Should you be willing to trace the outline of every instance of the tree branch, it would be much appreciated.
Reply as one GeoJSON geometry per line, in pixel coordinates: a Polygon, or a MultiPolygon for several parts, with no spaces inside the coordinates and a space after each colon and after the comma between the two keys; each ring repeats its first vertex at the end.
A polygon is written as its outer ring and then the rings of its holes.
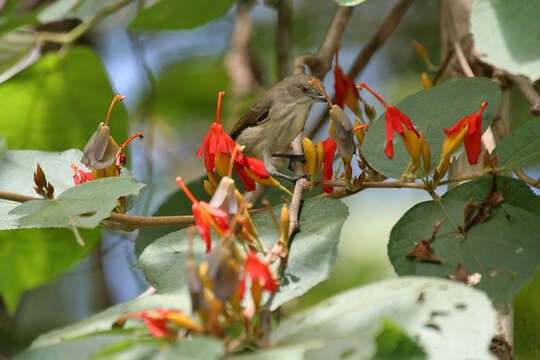
{"type": "Polygon", "coordinates": [[[524,173],[521,169],[518,169],[514,171],[514,172],[519,179],[520,179],[531,186],[540,189],[540,179],[534,180],[536,179],[531,178],[524,173]]]}
{"type": "Polygon", "coordinates": [[[540,96],[536,90],[533,84],[529,79],[524,76],[520,75],[514,75],[509,73],[505,73],[506,77],[516,85],[518,89],[523,95],[528,103],[531,105],[530,110],[531,113],[536,116],[540,116],[540,96]]]}
{"type": "MultiPolygon", "coordinates": [[[[121,225],[135,228],[146,227],[180,226],[182,226],[194,223],[194,217],[191,215],[177,216],[158,216],[152,217],[134,216],[116,213],[111,213],[109,217],[103,220],[104,221],[112,222],[116,225],[121,225]]],[[[44,200],[39,198],[31,196],[4,191],[0,190],[0,199],[3,199],[22,203],[31,200],[44,200]]]]}
{"type": "Polygon", "coordinates": [[[324,39],[316,54],[309,54],[297,56],[294,61],[294,74],[305,73],[305,65],[309,66],[311,73],[320,79],[322,79],[330,69],[332,65],[332,60],[335,53],[339,47],[341,38],[346,28],[353,10],[353,7],[339,6],[336,12],[324,39]]]}
{"type": "Polygon", "coordinates": [[[134,0],[121,0],[102,9],[86,21],[81,23],[70,31],[66,33],[44,32],[37,32],[36,37],[38,41],[46,41],[64,44],[71,44],[83,35],[95,25],[100,20],[107,15],[131,3],[134,0]]]}
{"type": "Polygon", "coordinates": [[[278,75],[280,80],[288,76],[289,72],[289,63],[291,44],[292,20],[292,12],[293,8],[292,4],[292,0],[278,0],[278,18],[277,37],[278,75]]]}
{"type": "MultiPolygon", "coordinates": [[[[348,73],[348,76],[353,79],[360,75],[368,64],[376,51],[381,47],[396,28],[406,12],[413,2],[415,0],[399,0],[375,33],[357,56],[354,61],[348,73]]],[[[313,126],[306,131],[306,136],[311,138],[320,128],[328,116],[329,106],[327,105],[315,122],[313,126]]],[[[335,53],[336,48],[331,56],[335,53]]],[[[330,66],[331,64],[331,57],[330,59],[330,66]]]]}

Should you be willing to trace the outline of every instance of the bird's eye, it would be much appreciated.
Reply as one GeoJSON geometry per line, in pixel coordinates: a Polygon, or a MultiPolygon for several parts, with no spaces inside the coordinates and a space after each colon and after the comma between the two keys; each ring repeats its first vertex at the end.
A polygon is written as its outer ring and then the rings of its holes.
{"type": "Polygon", "coordinates": [[[301,90],[303,93],[307,93],[308,92],[308,88],[305,86],[303,86],[302,85],[301,90]]]}

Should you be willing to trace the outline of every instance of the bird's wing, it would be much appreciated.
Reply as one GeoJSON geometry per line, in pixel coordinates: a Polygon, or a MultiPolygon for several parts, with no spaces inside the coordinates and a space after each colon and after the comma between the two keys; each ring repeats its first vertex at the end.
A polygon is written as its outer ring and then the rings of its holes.
{"type": "Polygon", "coordinates": [[[265,97],[259,99],[251,106],[248,109],[234,125],[230,133],[232,138],[235,139],[245,128],[259,124],[263,121],[268,117],[272,101],[265,97]]]}

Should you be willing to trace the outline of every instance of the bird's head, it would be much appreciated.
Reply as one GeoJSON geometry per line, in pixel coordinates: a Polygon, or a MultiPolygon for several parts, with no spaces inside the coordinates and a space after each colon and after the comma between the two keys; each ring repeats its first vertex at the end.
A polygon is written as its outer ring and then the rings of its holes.
{"type": "Polygon", "coordinates": [[[314,78],[322,84],[322,82],[312,75],[298,74],[286,78],[280,82],[281,87],[280,91],[286,91],[288,97],[298,103],[303,103],[324,102],[326,100],[323,94],[315,84],[309,83],[314,78]]]}

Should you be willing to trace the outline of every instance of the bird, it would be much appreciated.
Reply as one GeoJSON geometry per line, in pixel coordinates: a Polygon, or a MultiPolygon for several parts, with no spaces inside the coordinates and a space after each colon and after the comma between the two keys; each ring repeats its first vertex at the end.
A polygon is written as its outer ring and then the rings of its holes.
{"type": "Polygon", "coordinates": [[[237,144],[244,147],[244,154],[249,157],[253,157],[263,161],[267,172],[274,177],[279,177],[295,182],[300,177],[292,177],[281,173],[277,170],[284,167],[284,158],[299,160],[293,155],[288,155],[292,141],[303,131],[310,107],[313,103],[326,101],[324,94],[311,79],[314,79],[322,84],[316,77],[305,74],[296,74],[283,79],[268,90],[247,109],[234,125],[230,133],[237,144]]]}

